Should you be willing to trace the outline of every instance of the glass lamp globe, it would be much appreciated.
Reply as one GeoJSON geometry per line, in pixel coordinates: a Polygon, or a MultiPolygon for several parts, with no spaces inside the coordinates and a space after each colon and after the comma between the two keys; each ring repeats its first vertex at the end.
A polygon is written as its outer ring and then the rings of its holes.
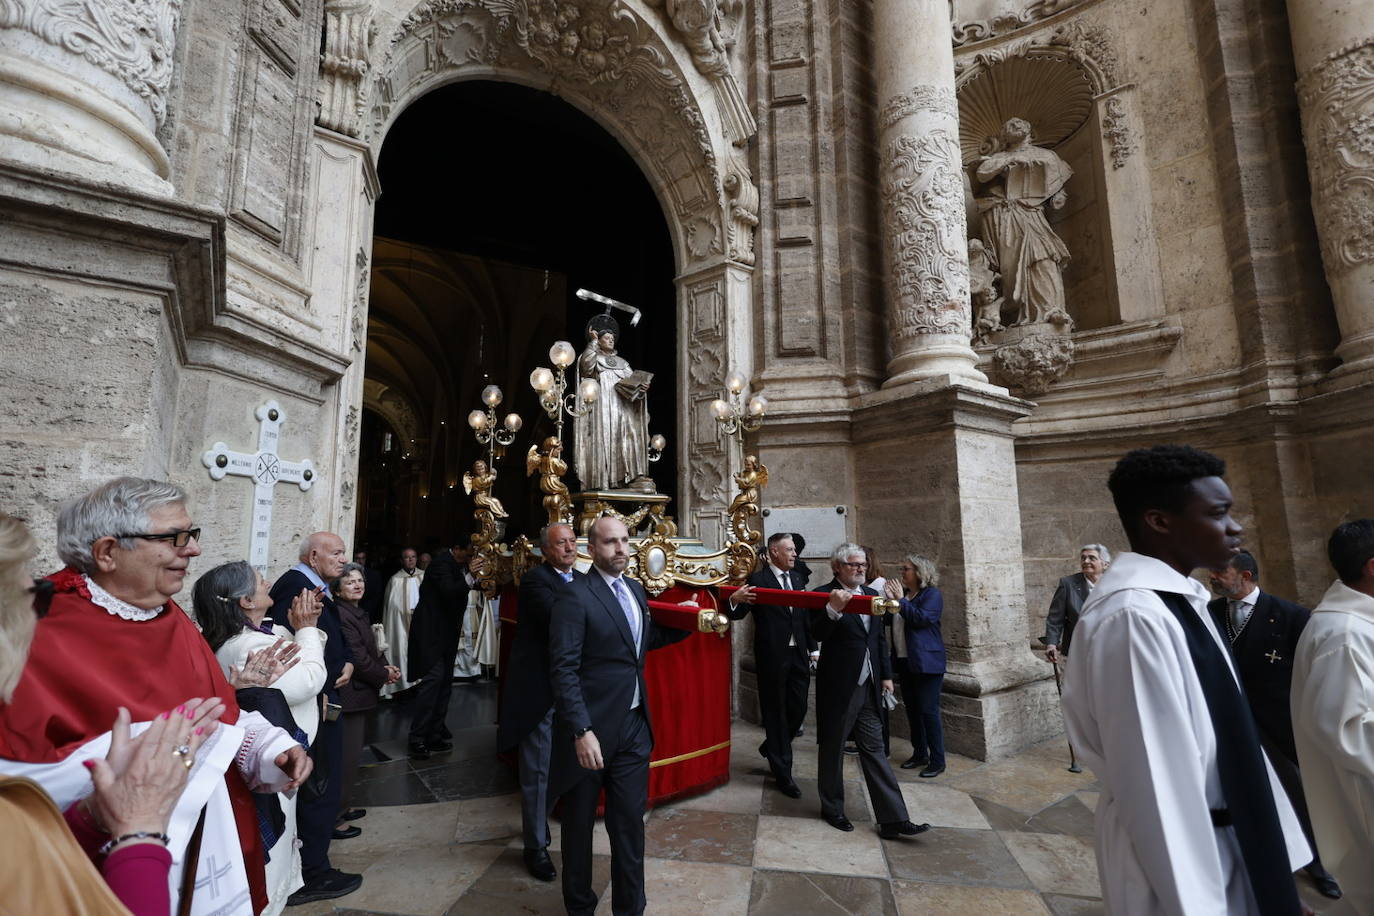
{"type": "Polygon", "coordinates": [[[710,408],[714,416],[721,420],[726,419],[733,413],[730,405],[723,400],[718,398],[711,402],[710,408]]]}
{"type": "Polygon", "coordinates": [[[487,423],[487,417],[485,412],[479,409],[473,409],[468,416],[468,423],[471,428],[475,430],[480,430],[486,427],[487,423]]]}
{"type": "Polygon", "coordinates": [[[728,391],[732,394],[739,394],[746,388],[748,381],[746,377],[741,373],[737,371],[733,371],[727,375],[725,382],[728,391]]]}
{"type": "Polygon", "coordinates": [[[766,413],[768,405],[767,399],[762,395],[754,395],[748,403],[748,411],[751,416],[756,417],[761,417],[766,413]]]}
{"type": "Polygon", "coordinates": [[[650,444],[651,448],[660,452],[666,449],[666,438],[660,434],[656,434],[651,437],[650,444]]]}
{"type": "Polygon", "coordinates": [[[542,393],[549,391],[553,387],[554,379],[551,370],[545,367],[539,367],[532,371],[530,378],[530,384],[535,391],[542,393]]]}
{"type": "Polygon", "coordinates": [[[519,431],[523,423],[522,418],[516,413],[509,413],[504,420],[504,425],[506,429],[513,433],[519,431]]]}
{"type": "Polygon", "coordinates": [[[600,395],[600,384],[594,379],[585,379],[579,387],[579,395],[583,402],[587,404],[591,404],[597,401],[600,395]]]}
{"type": "Polygon", "coordinates": [[[483,390],[481,395],[482,401],[490,407],[494,407],[500,404],[503,398],[503,394],[500,388],[495,385],[488,385],[483,390]]]}
{"type": "Polygon", "coordinates": [[[572,364],[576,356],[576,353],[572,345],[566,341],[557,341],[551,348],[549,352],[550,361],[556,366],[560,368],[566,368],[572,364]]]}

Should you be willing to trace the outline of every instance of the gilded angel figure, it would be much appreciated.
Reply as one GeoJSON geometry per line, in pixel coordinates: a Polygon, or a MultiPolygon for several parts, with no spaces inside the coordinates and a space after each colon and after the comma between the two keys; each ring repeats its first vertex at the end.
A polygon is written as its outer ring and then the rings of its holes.
{"type": "Polygon", "coordinates": [[[561,456],[563,445],[557,437],[547,437],[542,444],[542,452],[539,446],[532,444],[526,456],[527,476],[540,473],[539,487],[545,495],[542,502],[547,514],[548,525],[566,521],[571,518],[571,501],[568,488],[562,479],[568,468],[561,456]]]}
{"type": "Polygon", "coordinates": [[[485,511],[494,519],[509,517],[499,499],[491,494],[496,478],[495,472],[490,469],[485,461],[479,459],[474,462],[472,471],[464,474],[463,481],[465,493],[472,495],[475,507],[475,513],[479,514],[485,511]]]}

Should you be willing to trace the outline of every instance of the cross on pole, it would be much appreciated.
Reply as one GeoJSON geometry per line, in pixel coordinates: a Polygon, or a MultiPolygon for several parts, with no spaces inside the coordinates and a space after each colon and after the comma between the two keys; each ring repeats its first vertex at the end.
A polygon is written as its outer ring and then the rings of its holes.
{"type": "Polygon", "coordinates": [[[297,462],[282,461],[279,456],[280,427],[286,416],[275,400],[270,400],[254,412],[261,425],[258,452],[244,453],[230,450],[224,442],[217,442],[202,455],[202,462],[208,469],[212,480],[219,481],[227,475],[250,477],[255,481],[255,494],[252,518],[249,563],[266,576],[275,485],[280,482],[297,484],[302,491],[310,490],[316,476],[312,460],[307,459],[297,462]]]}

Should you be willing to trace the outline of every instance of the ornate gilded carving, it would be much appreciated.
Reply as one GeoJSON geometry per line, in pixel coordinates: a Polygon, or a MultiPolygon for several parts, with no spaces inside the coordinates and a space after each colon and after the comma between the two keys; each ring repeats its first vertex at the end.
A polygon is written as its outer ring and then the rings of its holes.
{"type": "Polygon", "coordinates": [[[1124,104],[1120,97],[1115,96],[1106,100],[1101,119],[1102,135],[1109,148],[1113,169],[1120,169],[1125,165],[1129,156],[1136,148],[1129,131],[1124,104]]]}
{"type": "Polygon", "coordinates": [[[0,4],[0,29],[12,28],[27,31],[51,45],[82,58],[118,79],[136,96],[146,101],[157,126],[166,116],[166,94],[172,75],[176,32],[182,5],[181,0],[3,0],[0,4]]]}
{"type": "Polygon", "coordinates": [[[1324,265],[1329,275],[1336,278],[1374,259],[1374,37],[1334,53],[1299,79],[1298,90],[1313,193],[1313,207],[1317,221],[1324,265]]]}
{"type": "Polygon", "coordinates": [[[497,519],[506,519],[508,515],[500,501],[492,492],[497,476],[495,470],[489,467],[485,461],[479,459],[475,461],[470,472],[466,472],[463,477],[464,492],[473,497],[475,519],[478,527],[471,537],[471,542],[475,548],[494,545],[500,540],[500,531],[497,524],[497,519]]]}
{"type": "Polygon", "coordinates": [[[320,108],[317,118],[318,125],[355,137],[361,133],[364,110],[361,95],[361,86],[369,68],[371,46],[376,34],[372,12],[373,0],[324,0],[324,48],[320,60],[320,75],[318,87],[320,108]]]}
{"type": "Polygon", "coordinates": [[[563,446],[557,437],[547,437],[541,446],[531,445],[526,458],[527,477],[538,472],[540,489],[545,494],[542,501],[547,517],[546,524],[551,525],[563,522],[572,523],[572,504],[569,491],[562,478],[569,468],[561,456],[563,446]]]}
{"type": "Polygon", "coordinates": [[[959,146],[951,131],[940,127],[917,136],[902,133],[883,145],[880,187],[885,229],[891,240],[891,263],[886,270],[892,334],[899,340],[922,334],[969,334],[969,281],[959,146]]]}
{"type": "Polygon", "coordinates": [[[1034,0],[1019,12],[1004,12],[987,19],[968,22],[953,22],[953,43],[956,47],[1000,36],[1026,27],[1085,2],[1085,0],[1034,0]]]}
{"type": "Polygon", "coordinates": [[[739,489],[728,509],[732,535],[736,541],[750,545],[756,545],[761,538],[761,533],[751,525],[750,520],[758,516],[760,511],[760,491],[768,482],[768,468],[761,464],[756,455],[747,455],[740,472],[734,476],[739,489]]]}

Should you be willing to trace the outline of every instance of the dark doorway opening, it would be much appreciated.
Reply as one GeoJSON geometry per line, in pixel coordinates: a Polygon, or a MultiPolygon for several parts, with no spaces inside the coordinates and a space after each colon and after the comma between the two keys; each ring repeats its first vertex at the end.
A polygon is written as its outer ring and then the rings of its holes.
{"type": "MultiPolygon", "coordinates": [[[[619,313],[623,334],[618,350],[635,367],[655,373],[648,397],[652,431],[669,437],[669,450],[650,468],[660,491],[676,497],[677,359],[674,265],[671,240],[660,204],[638,165],[602,126],[554,95],[509,83],[470,80],[435,90],[404,111],[386,136],[378,164],[382,193],[376,206],[366,361],[364,436],[373,459],[361,461],[356,542],[391,560],[406,542],[430,548],[471,530],[473,504],[462,488],[462,476],[484,452],[465,421],[487,384],[500,385],[505,397],[497,413],[518,412],[525,423],[498,466],[496,493],[509,513],[505,540],[537,533],[544,520],[536,485],[525,473],[524,457],[531,444],[553,433],[554,424],[541,409],[527,379],[534,368],[549,365],[548,348],[557,340],[569,340],[580,352],[587,320],[603,308],[574,297],[582,287],[637,306],[644,315],[635,328],[619,313]]],[[[564,425],[566,455],[572,452],[572,429],[564,425]]]]}

